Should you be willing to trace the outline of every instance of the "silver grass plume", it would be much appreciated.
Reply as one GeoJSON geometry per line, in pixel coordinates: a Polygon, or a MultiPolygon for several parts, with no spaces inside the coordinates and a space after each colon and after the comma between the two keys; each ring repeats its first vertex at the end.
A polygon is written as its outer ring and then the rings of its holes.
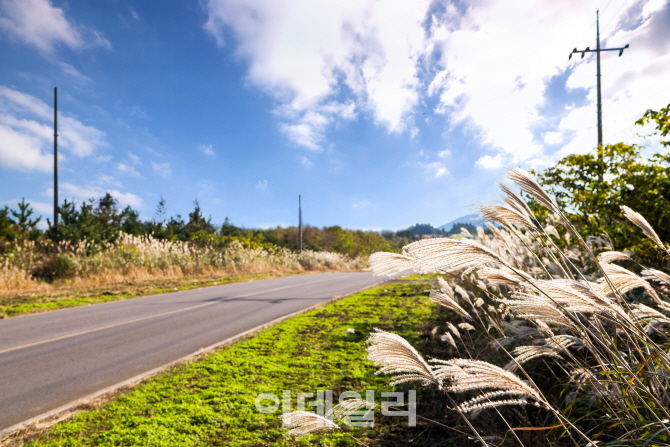
{"type": "Polygon", "coordinates": [[[542,339],[546,337],[553,337],[554,335],[553,331],[544,323],[536,321],[531,321],[539,327],[533,327],[522,325],[527,322],[524,320],[515,320],[513,318],[511,322],[502,321],[503,328],[506,333],[510,333],[513,335],[492,340],[490,346],[495,349],[508,346],[519,341],[531,339],[542,339]]]}
{"type": "MultiPolygon", "coordinates": [[[[624,294],[633,289],[640,287],[644,288],[647,293],[658,302],[661,302],[660,298],[652,286],[646,281],[634,273],[622,267],[615,264],[601,264],[602,269],[607,275],[612,283],[619,293],[624,294]]],[[[607,295],[615,295],[608,283],[604,282],[599,283],[600,293],[607,295]]]]}
{"type": "MultiPolygon", "coordinates": [[[[574,313],[605,315],[619,319],[631,324],[633,323],[628,312],[626,311],[610,297],[605,295],[601,290],[603,286],[599,284],[589,283],[582,281],[562,279],[549,281],[539,280],[534,283],[544,292],[544,297],[535,297],[540,299],[547,297],[550,299],[551,303],[559,305],[565,312],[574,313]]],[[[526,287],[526,291],[530,294],[534,294],[534,290],[526,287]]]]}
{"type": "Polygon", "coordinates": [[[325,417],[335,422],[347,417],[362,408],[366,408],[369,412],[378,405],[363,399],[355,398],[353,399],[347,399],[335,406],[326,413],[325,417]]]}
{"type": "Polygon", "coordinates": [[[543,407],[549,408],[548,404],[544,401],[538,391],[512,373],[487,362],[467,359],[452,359],[447,361],[434,359],[430,362],[434,364],[433,369],[437,378],[449,384],[443,388],[448,392],[455,392],[459,393],[474,390],[482,391],[487,389],[498,390],[492,393],[484,393],[458,406],[457,410],[468,412],[478,409],[494,406],[507,405],[524,405],[530,403],[543,407]],[[498,399],[504,396],[515,396],[532,399],[531,403],[524,399],[498,399]]]}
{"type": "Polygon", "coordinates": [[[555,236],[556,238],[560,240],[560,235],[557,230],[555,226],[551,225],[547,225],[544,229],[544,231],[548,234],[555,236]]]}
{"type": "Polygon", "coordinates": [[[340,429],[336,422],[350,415],[361,408],[367,407],[371,410],[377,404],[361,399],[348,399],[334,407],[323,416],[311,412],[301,411],[296,411],[284,414],[280,417],[285,425],[292,428],[288,431],[288,435],[294,436],[298,439],[308,434],[340,429]]]}
{"type": "Polygon", "coordinates": [[[476,229],[477,234],[479,238],[483,241],[486,241],[487,237],[483,228],[479,226],[477,226],[476,229]]]}
{"type": "Polygon", "coordinates": [[[455,284],[453,288],[454,292],[460,296],[463,300],[471,306],[472,306],[472,303],[469,296],[468,292],[459,285],[455,284]]]}
{"type": "Polygon", "coordinates": [[[633,313],[640,321],[649,322],[670,323],[670,319],[666,316],[658,311],[643,304],[640,303],[632,305],[632,309],[633,313]]]}
{"type": "Polygon", "coordinates": [[[630,256],[624,253],[616,251],[606,251],[601,253],[597,257],[598,261],[601,265],[610,263],[614,261],[621,260],[631,260],[630,256]]]}
{"type": "Polygon", "coordinates": [[[477,276],[482,280],[486,281],[490,284],[494,285],[517,286],[525,279],[510,270],[506,271],[499,269],[488,267],[484,267],[477,270],[477,276]]]}
{"type": "Polygon", "coordinates": [[[506,176],[516,184],[525,193],[531,196],[539,203],[552,212],[561,215],[560,210],[554,201],[527,172],[519,168],[515,168],[507,172],[506,176]]]}
{"type": "Polygon", "coordinates": [[[461,337],[460,333],[456,327],[451,322],[447,322],[447,326],[448,328],[454,335],[460,339],[461,337]]]}
{"type": "Polygon", "coordinates": [[[651,226],[643,216],[624,205],[621,209],[627,219],[640,228],[646,236],[650,239],[659,247],[668,254],[670,254],[670,250],[665,246],[651,226]]]}
{"type": "Polygon", "coordinates": [[[288,431],[288,435],[294,436],[298,439],[310,433],[315,433],[339,429],[339,426],[331,420],[315,413],[303,411],[293,411],[295,412],[285,413],[280,417],[285,425],[292,428],[288,431]]]}
{"type": "Polygon", "coordinates": [[[413,381],[419,381],[424,385],[434,384],[440,386],[441,382],[435,375],[430,367],[416,350],[401,336],[375,328],[367,340],[368,359],[382,368],[375,374],[391,374],[395,375],[389,385],[393,385],[413,381]]]}
{"type": "Polygon", "coordinates": [[[446,332],[441,337],[441,341],[445,342],[446,341],[447,342],[456,349],[458,349],[454,339],[450,333],[446,332]]]}
{"type": "Polygon", "coordinates": [[[384,252],[378,252],[373,254],[369,258],[369,263],[372,269],[374,276],[383,276],[381,275],[391,276],[408,270],[412,270],[412,258],[401,254],[384,252]]]}
{"type": "Polygon", "coordinates": [[[579,333],[580,331],[578,327],[571,318],[569,318],[565,310],[553,303],[547,297],[530,294],[522,293],[516,293],[512,299],[503,299],[497,300],[505,305],[508,309],[515,317],[535,322],[541,322],[548,326],[552,326],[569,330],[574,333],[579,333]]]}
{"type": "Polygon", "coordinates": [[[479,205],[477,208],[482,217],[486,219],[500,224],[507,228],[517,225],[521,227],[533,229],[534,225],[529,216],[518,211],[510,207],[496,203],[479,205]]]}
{"type": "MultiPolygon", "coordinates": [[[[590,283],[586,283],[574,280],[562,279],[556,280],[537,280],[535,283],[540,290],[554,302],[564,307],[566,311],[586,313],[595,313],[602,312],[606,309],[612,310],[612,301],[603,295],[598,293],[590,283]]],[[[534,290],[527,287],[527,292],[534,292],[534,290]]],[[[619,307],[614,310],[619,311],[619,307]]]]}
{"type": "Polygon", "coordinates": [[[511,351],[511,355],[514,356],[514,360],[510,361],[503,369],[513,372],[519,368],[519,366],[533,359],[546,356],[560,358],[560,354],[566,352],[569,347],[580,343],[576,338],[565,335],[559,335],[546,339],[544,344],[540,346],[535,345],[527,346],[520,346],[511,351]]]}
{"type": "Polygon", "coordinates": [[[454,270],[460,268],[466,268],[489,263],[501,264],[513,268],[504,259],[489,249],[471,240],[456,240],[448,238],[433,238],[421,240],[405,246],[403,250],[405,255],[413,259],[412,263],[415,271],[419,273],[428,273],[443,269],[454,270]]]}
{"type": "Polygon", "coordinates": [[[460,323],[457,325],[460,329],[468,331],[472,331],[475,330],[475,327],[470,324],[466,322],[462,322],[464,323],[460,323]]]}
{"type": "Polygon", "coordinates": [[[524,200],[523,200],[515,193],[505,184],[503,182],[499,182],[499,186],[505,194],[504,201],[511,207],[520,213],[528,216],[532,216],[534,214],[532,212],[524,200]]]}
{"type": "Polygon", "coordinates": [[[670,286],[670,276],[663,272],[655,269],[650,268],[648,269],[642,270],[641,275],[643,279],[647,280],[651,280],[664,283],[670,286]]]}
{"type": "Polygon", "coordinates": [[[446,281],[439,276],[438,280],[441,290],[431,289],[430,296],[431,301],[448,308],[452,310],[461,316],[470,319],[472,319],[468,312],[459,305],[455,299],[453,290],[446,281]]]}

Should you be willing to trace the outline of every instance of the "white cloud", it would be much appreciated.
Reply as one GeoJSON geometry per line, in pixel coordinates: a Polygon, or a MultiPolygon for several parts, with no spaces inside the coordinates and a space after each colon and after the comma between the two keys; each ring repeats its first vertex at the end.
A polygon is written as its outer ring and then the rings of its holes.
{"type": "MultiPolygon", "coordinates": [[[[10,168],[27,171],[31,170],[48,171],[52,168],[53,156],[46,152],[53,147],[53,109],[39,99],[4,86],[0,86],[0,165],[10,168]]],[[[60,150],[64,149],[67,153],[82,157],[90,156],[97,148],[106,146],[105,133],[91,126],[85,125],[70,115],[61,112],[59,119],[59,161],[63,154],[60,150]]]]}
{"type": "Polygon", "coordinates": [[[548,144],[552,145],[561,143],[564,139],[564,136],[562,132],[551,131],[543,133],[543,137],[544,141],[548,144]]]}
{"type": "Polygon", "coordinates": [[[52,5],[49,0],[0,0],[0,28],[8,35],[14,39],[28,45],[34,46],[43,53],[49,55],[53,53],[56,46],[64,45],[72,49],[80,49],[90,46],[100,46],[111,47],[109,41],[100,33],[94,30],[88,30],[81,27],[66,18],[63,9],[52,5]]]}
{"type": "Polygon", "coordinates": [[[26,135],[16,131],[10,127],[0,124],[0,165],[12,169],[16,169],[24,171],[36,170],[44,172],[50,172],[53,168],[53,155],[46,154],[41,151],[43,141],[39,138],[31,135],[26,135]]]}
{"type": "Polygon", "coordinates": [[[306,157],[302,157],[301,160],[301,162],[305,167],[309,168],[313,166],[313,162],[311,161],[306,157]]]}
{"type": "Polygon", "coordinates": [[[140,165],[141,167],[142,163],[140,157],[135,154],[132,152],[128,152],[128,155],[133,165],[140,165]]]}
{"type": "Polygon", "coordinates": [[[259,180],[257,184],[256,185],[256,189],[263,191],[267,189],[268,183],[268,181],[266,180],[259,180]]]}
{"type": "Polygon", "coordinates": [[[424,48],[424,30],[421,24],[430,3],[426,0],[411,3],[344,0],[337,2],[315,2],[307,0],[272,2],[237,0],[208,0],[204,5],[209,18],[203,28],[215,38],[218,46],[227,45],[226,38],[232,30],[238,56],[249,62],[248,80],[275,97],[281,104],[275,111],[281,122],[280,129],[296,144],[313,149],[321,149],[328,127],[340,121],[354,119],[358,110],[367,112],[376,123],[391,132],[409,131],[415,133],[410,117],[411,112],[418,103],[420,83],[417,74],[417,65],[424,48]]]}
{"type": "Polygon", "coordinates": [[[449,172],[445,166],[440,162],[435,162],[427,163],[419,162],[419,166],[425,170],[428,174],[434,178],[438,178],[443,176],[449,174],[449,172]]]}
{"type": "Polygon", "coordinates": [[[446,158],[452,155],[450,150],[443,150],[438,153],[438,158],[446,158]]]}
{"type": "Polygon", "coordinates": [[[73,66],[69,64],[62,62],[58,62],[58,64],[64,72],[84,82],[90,82],[91,80],[90,78],[84,75],[80,72],[73,66]]]}
{"type": "Polygon", "coordinates": [[[121,206],[130,206],[133,208],[138,209],[142,207],[143,203],[143,199],[136,195],[131,193],[123,193],[117,190],[109,190],[108,192],[114,197],[116,198],[121,206]]]}
{"type": "Polygon", "coordinates": [[[198,148],[200,152],[207,156],[214,156],[215,154],[212,148],[212,145],[207,145],[203,144],[198,148]]]}
{"type": "Polygon", "coordinates": [[[152,167],[156,173],[160,176],[164,178],[168,178],[171,174],[172,173],[171,166],[169,162],[161,163],[159,163],[152,161],[151,162],[152,167]]]}
{"type": "MultiPolygon", "coordinates": [[[[615,52],[602,54],[604,142],[635,141],[633,122],[648,108],[660,108],[668,100],[657,93],[665,90],[670,72],[670,29],[667,25],[670,14],[670,4],[662,1],[634,1],[627,9],[625,0],[618,0],[608,7],[600,0],[557,2],[547,0],[517,2],[493,1],[470,3],[465,13],[447,5],[446,11],[433,17],[430,44],[441,52],[440,71],[431,81],[426,94],[439,95],[439,104],[435,111],[447,115],[451,125],[464,124],[472,131],[481,132],[481,142],[504,156],[534,164],[545,163],[562,154],[592,150],[596,145],[595,80],[595,55],[584,59],[574,58],[568,63],[567,56],[572,48],[594,47],[595,21],[593,11],[600,9],[601,38],[604,46],[615,47],[632,44],[620,59],[615,52]],[[553,76],[566,74],[570,65],[574,68],[567,82],[568,89],[585,88],[588,92],[588,104],[570,109],[558,125],[546,118],[559,118],[561,113],[543,117],[538,110],[547,100],[547,83],[553,76]],[[565,143],[562,150],[552,156],[546,155],[544,144],[550,145],[565,143]],[[537,125],[544,125],[543,141],[538,141],[533,129],[537,125]]],[[[494,164],[495,157],[481,158],[480,166],[494,164]]]]}
{"type": "Polygon", "coordinates": [[[117,188],[121,188],[122,186],[120,182],[118,180],[116,176],[112,176],[107,174],[102,173],[97,175],[97,182],[101,185],[112,186],[117,188]]]}
{"type": "Polygon", "coordinates": [[[106,155],[101,155],[93,158],[93,161],[97,163],[105,163],[111,161],[112,157],[112,156],[108,154],[106,155]]]}
{"type": "Polygon", "coordinates": [[[116,165],[116,169],[118,173],[123,174],[134,177],[141,177],[141,174],[133,167],[127,164],[121,163],[117,163],[116,165]]]}
{"type": "Polygon", "coordinates": [[[501,168],[503,165],[503,157],[499,154],[493,157],[489,155],[486,155],[477,160],[475,164],[477,166],[484,169],[491,170],[501,168]]]}
{"type": "Polygon", "coordinates": [[[352,208],[357,209],[362,209],[367,208],[372,204],[368,201],[363,200],[363,201],[354,202],[352,205],[352,208]]]}
{"type": "MultiPolygon", "coordinates": [[[[80,185],[67,182],[59,182],[59,197],[73,200],[77,203],[103,197],[106,192],[109,192],[112,196],[118,200],[119,204],[123,207],[128,205],[134,208],[138,209],[142,208],[143,203],[143,199],[136,195],[128,192],[124,193],[114,189],[107,189],[94,185],[80,185]]],[[[53,188],[48,188],[43,195],[53,197],[53,188]]]]}
{"type": "Polygon", "coordinates": [[[139,14],[137,12],[134,8],[130,7],[129,8],[129,12],[131,16],[131,18],[135,21],[139,20],[140,18],[139,14]]]}

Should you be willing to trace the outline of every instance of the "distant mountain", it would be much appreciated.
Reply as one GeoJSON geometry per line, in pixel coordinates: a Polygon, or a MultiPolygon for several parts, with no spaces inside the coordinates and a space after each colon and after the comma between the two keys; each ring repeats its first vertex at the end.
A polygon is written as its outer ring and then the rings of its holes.
{"type": "Polygon", "coordinates": [[[444,231],[449,232],[454,226],[456,224],[460,223],[465,224],[469,224],[481,227],[486,228],[484,224],[486,220],[482,218],[479,214],[470,214],[465,216],[460,217],[452,221],[437,228],[444,231]]]}

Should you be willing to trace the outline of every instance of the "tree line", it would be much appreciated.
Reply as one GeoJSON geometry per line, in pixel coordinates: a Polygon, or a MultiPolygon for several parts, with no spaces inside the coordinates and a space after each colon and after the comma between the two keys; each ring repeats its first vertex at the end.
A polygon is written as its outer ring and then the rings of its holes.
{"type": "MultiPolygon", "coordinates": [[[[22,241],[30,240],[42,243],[46,247],[60,241],[74,245],[85,242],[92,247],[100,247],[107,243],[115,243],[122,232],[136,236],[148,235],[160,240],[187,241],[202,246],[206,245],[215,248],[226,248],[233,240],[251,248],[263,247],[268,249],[281,247],[293,250],[299,250],[299,235],[297,227],[279,227],[267,229],[247,229],[233,225],[226,217],[222,225],[215,225],[210,217],[205,216],[197,199],[193,202],[194,209],[185,218],[178,214],[167,218],[165,198],[160,198],[153,218],[142,220],[138,212],[129,206],[122,208],[111,194],[106,193],[103,197],[86,201],[78,205],[66,199],[59,208],[59,223],[55,227],[47,218],[48,228],[45,232],[36,227],[42,218],[33,218],[34,211],[25,200],[18,204],[16,210],[5,207],[0,209],[0,254],[10,251],[22,241]]],[[[409,242],[408,238],[396,236],[392,233],[386,236],[373,231],[351,230],[336,226],[319,228],[307,225],[303,229],[303,248],[315,251],[331,251],[353,256],[367,256],[377,251],[397,251],[409,242]]]]}

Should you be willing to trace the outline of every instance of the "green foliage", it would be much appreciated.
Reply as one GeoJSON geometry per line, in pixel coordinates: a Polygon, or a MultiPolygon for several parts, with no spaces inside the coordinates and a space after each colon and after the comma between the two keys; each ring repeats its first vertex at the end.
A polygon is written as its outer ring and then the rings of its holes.
{"type": "Polygon", "coordinates": [[[11,210],[6,206],[0,209],[0,252],[5,251],[10,243],[16,240],[18,233],[13,221],[9,216],[11,210]]]}
{"type": "MultiPolygon", "coordinates": [[[[669,117],[670,109],[670,104],[664,108],[661,108],[660,111],[656,111],[648,109],[640,119],[636,121],[636,124],[642,126],[652,122],[656,124],[654,135],[659,135],[666,138],[670,132],[670,121],[669,117]]],[[[670,147],[670,141],[660,141],[666,148],[670,147]]]]}
{"type": "MultiPolygon", "coordinates": [[[[321,229],[306,225],[303,229],[303,248],[316,251],[329,251],[341,253],[352,257],[367,256],[378,251],[398,251],[402,245],[391,245],[391,241],[379,233],[344,229],[338,226],[325,227],[321,229]]],[[[277,246],[297,250],[299,246],[299,230],[296,226],[287,228],[277,227],[273,229],[261,230],[254,230],[253,234],[261,236],[259,241],[271,243],[277,246]]],[[[407,239],[401,239],[402,244],[407,239]]]]}
{"type": "Polygon", "coordinates": [[[25,202],[25,198],[22,198],[22,202],[18,204],[19,212],[12,210],[11,213],[14,217],[16,219],[15,224],[18,228],[18,230],[22,233],[34,232],[36,225],[41,219],[41,216],[36,219],[29,219],[33,212],[32,208],[30,208],[30,204],[25,202]]]}
{"type": "Polygon", "coordinates": [[[18,210],[13,210],[6,206],[0,209],[0,254],[13,250],[15,246],[25,240],[33,240],[38,238],[43,233],[35,227],[42,218],[33,219],[29,218],[35,213],[28,203],[23,199],[18,205],[18,210]]]}
{"type": "MultiPolygon", "coordinates": [[[[608,234],[617,249],[638,251],[644,263],[658,264],[661,255],[641,232],[626,220],[620,209],[623,204],[643,215],[653,226],[662,240],[670,240],[670,177],[667,171],[669,155],[655,154],[648,159],[642,158],[639,147],[619,143],[598,148],[596,154],[570,155],[559,161],[557,165],[539,174],[539,181],[556,199],[558,205],[567,211],[570,219],[583,235],[595,235],[608,234]]],[[[539,206],[534,206],[538,213],[542,215],[539,206]]]]}
{"type": "Polygon", "coordinates": [[[209,219],[205,219],[202,213],[198,200],[196,199],[194,202],[194,208],[193,212],[189,213],[189,221],[186,225],[186,229],[190,238],[193,235],[197,233],[202,233],[202,232],[211,234],[217,232],[214,226],[211,222],[211,216],[209,219]]]}
{"type": "Polygon", "coordinates": [[[85,240],[93,246],[103,243],[114,243],[122,231],[135,235],[143,234],[142,225],[139,219],[139,214],[128,206],[123,210],[118,210],[117,201],[109,192],[102,197],[97,200],[93,199],[82,203],[78,210],[74,202],[69,202],[65,200],[59,208],[60,221],[56,229],[52,224],[47,235],[53,240],[67,242],[74,245],[81,243],[85,240]]]}

